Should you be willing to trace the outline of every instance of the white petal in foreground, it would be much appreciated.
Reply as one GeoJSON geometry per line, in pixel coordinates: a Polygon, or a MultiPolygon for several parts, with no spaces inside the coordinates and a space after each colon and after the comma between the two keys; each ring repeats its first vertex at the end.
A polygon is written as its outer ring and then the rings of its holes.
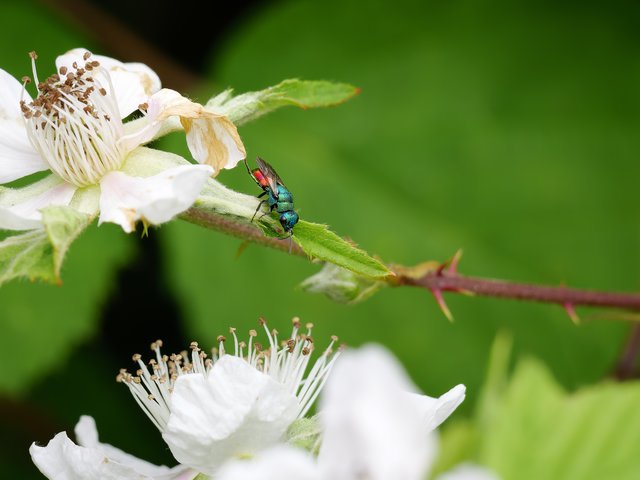
{"type": "Polygon", "coordinates": [[[53,175],[51,175],[28,186],[16,189],[0,188],[0,229],[11,230],[27,230],[42,227],[41,220],[42,216],[40,210],[45,207],[56,205],[69,205],[77,188],[67,183],[53,175]]]}
{"type": "MultiPolygon", "coordinates": [[[[109,74],[113,88],[112,93],[116,98],[122,120],[138,109],[139,105],[147,101],[147,99],[161,88],[161,81],[155,72],[147,66],[141,63],[124,63],[109,57],[98,55],[92,55],[91,60],[99,62],[101,67],[105,69],[109,74]]],[[[62,65],[70,69],[75,61],[77,65],[84,65],[83,55],[88,51],[83,48],[76,48],[56,58],[56,66],[59,70],[62,65]]]]}
{"type": "Polygon", "coordinates": [[[422,424],[426,431],[431,431],[436,429],[443,421],[447,419],[460,404],[465,400],[466,386],[459,384],[438,398],[434,398],[424,395],[412,393],[408,394],[410,400],[414,406],[420,413],[422,424]]]}
{"type": "Polygon", "coordinates": [[[207,474],[213,474],[226,459],[259,451],[275,443],[282,438],[287,428],[295,419],[298,413],[298,403],[296,398],[285,386],[266,374],[259,371],[243,359],[226,354],[217,361],[207,375],[182,375],[176,382],[171,398],[171,414],[163,437],[177,460],[207,474]]]}
{"type": "Polygon", "coordinates": [[[48,165],[37,153],[29,141],[27,135],[22,114],[20,110],[20,104],[21,96],[26,102],[31,99],[18,81],[4,70],[0,69],[0,184],[9,182],[36,172],[48,169],[48,165]]]}
{"type": "Polygon", "coordinates": [[[212,166],[217,174],[222,168],[229,169],[234,167],[247,156],[244,147],[234,124],[226,117],[207,110],[201,105],[191,101],[177,92],[169,89],[162,89],[151,97],[148,102],[146,116],[147,123],[138,131],[124,137],[126,148],[131,149],[148,142],[153,138],[161,127],[163,121],[172,116],[178,116],[185,130],[188,146],[194,158],[200,163],[212,166]]]}
{"type": "Polygon", "coordinates": [[[320,410],[325,433],[318,460],[324,477],[334,480],[352,480],[358,478],[366,478],[372,480],[421,480],[429,469],[437,451],[437,439],[422,422],[423,413],[406,393],[417,390],[394,357],[386,350],[377,346],[366,346],[355,352],[346,352],[336,365],[325,388],[320,410]]]}
{"type": "Polygon", "coordinates": [[[436,477],[436,480],[499,480],[500,477],[490,470],[480,466],[468,463],[464,463],[455,467],[455,468],[436,477]]]}
{"type": "Polygon", "coordinates": [[[314,459],[308,452],[285,445],[281,445],[262,452],[249,460],[233,460],[226,463],[216,476],[216,480],[247,480],[251,479],[270,480],[281,480],[285,479],[298,480],[320,480],[320,476],[314,459]]]}
{"type": "Polygon", "coordinates": [[[157,225],[169,221],[175,216],[191,207],[212,172],[210,167],[202,165],[185,165],[168,169],[156,175],[149,177],[132,177],[120,172],[112,172],[105,175],[100,184],[101,189],[100,204],[100,216],[99,223],[110,222],[118,224],[128,233],[134,231],[136,221],[143,220],[150,224],[157,225]]]}
{"type": "Polygon", "coordinates": [[[164,466],[156,466],[132,456],[110,445],[99,443],[95,427],[95,423],[91,417],[82,417],[76,428],[79,445],[71,441],[64,432],[58,433],[44,448],[32,443],[29,450],[32,460],[41,472],[48,478],[52,480],[112,480],[120,479],[187,480],[195,477],[195,473],[182,466],[175,467],[171,469],[164,466]]]}

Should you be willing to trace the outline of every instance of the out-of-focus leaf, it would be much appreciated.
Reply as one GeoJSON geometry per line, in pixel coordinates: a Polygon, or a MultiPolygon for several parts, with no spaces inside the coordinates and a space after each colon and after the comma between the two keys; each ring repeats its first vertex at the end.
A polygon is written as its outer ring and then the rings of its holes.
{"type": "Polygon", "coordinates": [[[637,458],[640,440],[640,382],[632,382],[617,384],[611,383],[584,388],[573,394],[566,394],[540,362],[526,359],[520,363],[508,388],[500,411],[483,439],[482,461],[497,472],[505,480],[547,479],[552,480],[600,480],[606,478],[629,480],[640,478],[640,463],[637,458]]]}
{"type": "MultiPolygon", "coordinates": [[[[11,282],[0,287],[0,350],[9,358],[18,359],[0,377],[0,393],[18,394],[28,388],[38,378],[63,365],[71,349],[95,330],[103,302],[109,293],[115,270],[123,263],[128,255],[129,240],[117,226],[106,225],[101,227],[88,229],[74,244],[68,253],[63,269],[63,282],[58,285],[20,281],[11,282]]],[[[45,232],[41,231],[28,234],[36,237],[47,261],[42,268],[53,274],[53,248],[45,232]]],[[[51,228],[58,236],[60,226],[53,223],[51,228]]]]}
{"type": "Polygon", "coordinates": [[[360,275],[344,268],[330,263],[326,263],[319,272],[304,280],[300,285],[303,290],[310,293],[320,293],[339,303],[352,304],[365,300],[382,288],[388,285],[386,281],[377,280],[367,276],[360,275]]]}
{"type": "Polygon", "coordinates": [[[300,221],[295,227],[294,240],[310,257],[332,263],[338,266],[343,267],[355,273],[369,277],[381,279],[392,274],[384,264],[370,256],[364,251],[343,239],[328,229],[326,225],[317,224],[304,221],[300,221]]]}
{"type": "Polygon", "coordinates": [[[237,125],[241,125],[284,106],[295,106],[303,109],[334,106],[344,102],[356,95],[360,91],[356,87],[343,83],[324,81],[308,81],[296,79],[287,79],[276,85],[260,91],[249,92],[236,96],[232,96],[232,90],[225,91],[210,100],[206,106],[226,115],[237,125]]]}

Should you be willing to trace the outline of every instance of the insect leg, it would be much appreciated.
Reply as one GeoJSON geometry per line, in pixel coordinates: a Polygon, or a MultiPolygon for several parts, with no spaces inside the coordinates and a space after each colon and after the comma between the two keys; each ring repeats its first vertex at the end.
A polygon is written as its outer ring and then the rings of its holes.
{"type": "MultiPolygon", "coordinates": [[[[255,218],[256,214],[257,214],[261,207],[267,200],[262,200],[258,205],[255,211],[251,220],[251,222],[253,222],[255,218]]],[[[263,214],[260,218],[265,215],[263,214]]]]}

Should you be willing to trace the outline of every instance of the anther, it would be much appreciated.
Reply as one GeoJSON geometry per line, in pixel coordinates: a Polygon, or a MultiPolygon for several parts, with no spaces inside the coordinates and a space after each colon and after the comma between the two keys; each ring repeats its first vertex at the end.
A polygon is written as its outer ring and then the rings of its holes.
{"type": "Polygon", "coordinates": [[[38,57],[37,53],[34,51],[32,51],[28,53],[29,57],[33,60],[36,60],[38,57]]]}
{"type": "Polygon", "coordinates": [[[132,360],[135,362],[137,362],[141,359],[141,355],[136,353],[132,356],[132,360]]]}

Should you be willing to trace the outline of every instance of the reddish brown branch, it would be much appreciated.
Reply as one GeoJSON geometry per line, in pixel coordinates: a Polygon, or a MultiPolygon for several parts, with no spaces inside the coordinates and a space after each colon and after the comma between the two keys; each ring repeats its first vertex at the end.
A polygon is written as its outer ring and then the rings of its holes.
{"type": "Polygon", "coordinates": [[[195,208],[191,208],[181,215],[183,219],[203,227],[219,231],[249,242],[255,243],[272,248],[293,254],[298,256],[307,257],[306,253],[296,244],[290,245],[288,240],[265,236],[260,228],[239,221],[235,221],[224,216],[201,209],[195,208]]]}
{"type": "Polygon", "coordinates": [[[518,283],[499,280],[469,277],[455,273],[439,272],[432,272],[418,279],[399,277],[399,284],[416,286],[424,288],[430,291],[447,291],[461,293],[468,292],[478,295],[493,297],[515,299],[557,304],[566,308],[577,306],[590,306],[609,307],[633,310],[640,310],[640,294],[595,291],[570,288],[562,286],[558,287],[518,283]]]}

